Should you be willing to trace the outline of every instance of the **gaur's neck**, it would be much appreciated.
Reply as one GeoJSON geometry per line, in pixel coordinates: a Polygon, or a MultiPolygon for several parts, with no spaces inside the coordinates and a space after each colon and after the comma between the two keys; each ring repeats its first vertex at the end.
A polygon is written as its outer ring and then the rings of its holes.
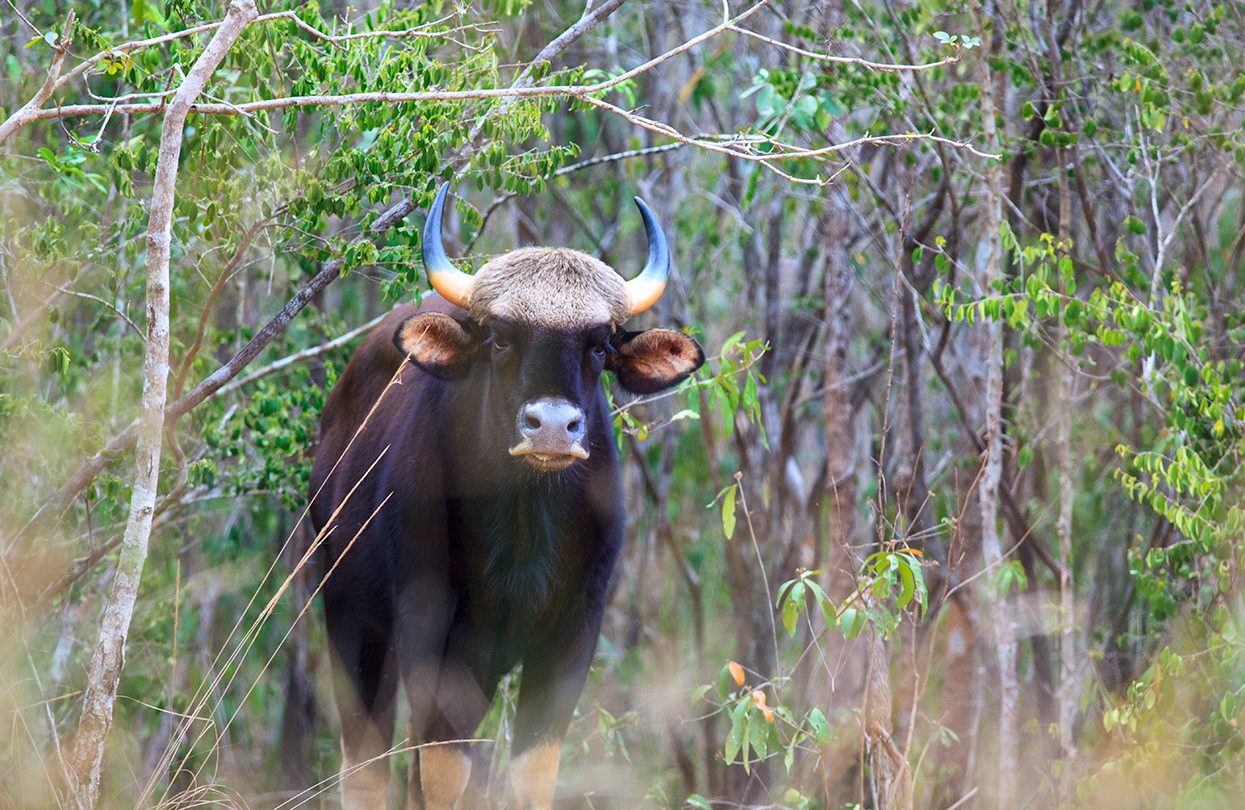
{"type": "Polygon", "coordinates": [[[578,489],[568,481],[529,479],[527,484],[495,493],[492,497],[473,498],[464,504],[467,511],[463,518],[472,524],[474,540],[479,543],[486,585],[508,601],[512,600],[537,608],[546,604],[560,571],[567,563],[567,554],[574,551],[566,546],[577,517],[570,506],[577,501],[572,492],[578,489]]]}

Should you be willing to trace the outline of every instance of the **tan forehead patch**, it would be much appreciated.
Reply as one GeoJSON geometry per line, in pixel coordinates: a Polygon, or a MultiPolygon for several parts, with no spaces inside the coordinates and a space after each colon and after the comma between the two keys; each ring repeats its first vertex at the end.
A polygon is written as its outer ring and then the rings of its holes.
{"type": "Polygon", "coordinates": [[[587,254],[565,248],[524,248],[509,252],[489,262],[476,274],[470,297],[470,313],[479,322],[496,317],[547,328],[566,330],[604,323],[621,324],[629,316],[629,303],[624,282],[612,268],[587,254]]]}

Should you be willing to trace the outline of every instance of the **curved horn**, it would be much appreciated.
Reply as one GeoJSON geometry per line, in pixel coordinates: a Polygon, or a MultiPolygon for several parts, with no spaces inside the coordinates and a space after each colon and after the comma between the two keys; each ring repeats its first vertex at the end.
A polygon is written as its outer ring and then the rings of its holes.
{"type": "Polygon", "coordinates": [[[474,282],[473,277],[457,269],[451,262],[445,252],[442,240],[442,221],[444,204],[450,185],[447,181],[440,188],[427,217],[421,241],[421,248],[424,267],[430,283],[441,296],[451,303],[464,309],[468,308],[471,289],[474,282]]]}
{"type": "Polygon", "coordinates": [[[652,211],[641,198],[634,198],[642,216],[648,243],[648,261],[639,275],[625,283],[630,303],[630,315],[635,315],[653,306],[663,293],[669,276],[670,257],[667,242],[661,227],[652,211]]]}

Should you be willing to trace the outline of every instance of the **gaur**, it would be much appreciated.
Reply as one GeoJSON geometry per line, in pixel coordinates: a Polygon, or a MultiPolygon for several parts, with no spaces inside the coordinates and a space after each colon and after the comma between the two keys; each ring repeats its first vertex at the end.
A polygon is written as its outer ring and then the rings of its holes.
{"type": "Polygon", "coordinates": [[[578,250],[524,247],[494,258],[472,276],[456,269],[446,255],[440,234],[448,184],[439,188],[421,240],[424,266],[436,292],[421,304],[396,307],[357,349],[326,401],[311,485],[311,517],[322,547],[323,602],[342,729],[342,801],[345,808],[384,808],[399,684],[411,709],[410,744],[421,746],[410,770],[409,807],[442,810],[456,807],[468,784],[472,757],[462,740],[473,736],[503,675],[523,664],[513,734],[510,786],[518,808],[551,808],[560,746],[591,663],[625,524],[619,469],[601,373],[611,371],[623,389],[644,395],[675,386],[704,364],[702,347],[682,332],[663,329],[626,331],[623,323],[654,304],[665,289],[670,263],[666,238],[652,211],[636,197],[648,240],[647,265],[629,282],[604,263],[578,250]]]}

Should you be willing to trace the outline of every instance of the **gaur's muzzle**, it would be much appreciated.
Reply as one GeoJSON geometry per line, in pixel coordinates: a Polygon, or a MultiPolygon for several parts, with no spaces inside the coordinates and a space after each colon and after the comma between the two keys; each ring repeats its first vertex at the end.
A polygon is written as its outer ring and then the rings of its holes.
{"type": "Polygon", "coordinates": [[[565,469],[578,460],[588,458],[589,454],[583,444],[586,433],[586,419],[582,409],[566,400],[559,398],[543,398],[527,402],[518,411],[516,427],[519,442],[509,451],[512,456],[522,456],[531,466],[543,472],[552,472],[565,469]]]}

